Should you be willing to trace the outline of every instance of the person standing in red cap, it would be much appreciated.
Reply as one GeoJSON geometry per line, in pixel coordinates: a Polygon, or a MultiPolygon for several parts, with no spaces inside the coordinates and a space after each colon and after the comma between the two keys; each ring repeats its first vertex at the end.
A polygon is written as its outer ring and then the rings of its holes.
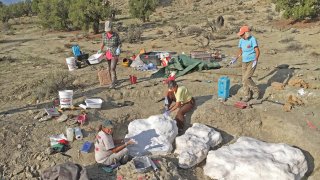
{"type": "Polygon", "coordinates": [[[253,98],[258,99],[259,97],[260,90],[259,89],[252,79],[252,77],[257,66],[258,60],[259,60],[260,52],[257,41],[255,37],[251,35],[249,26],[242,26],[239,31],[237,35],[240,36],[239,45],[238,44],[239,49],[237,57],[232,61],[234,62],[239,58],[242,56],[242,76],[243,90],[243,94],[242,101],[248,102],[251,98],[253,98]],[[251,91],[253,94],[253,96],[251,96],[251,91]]]}

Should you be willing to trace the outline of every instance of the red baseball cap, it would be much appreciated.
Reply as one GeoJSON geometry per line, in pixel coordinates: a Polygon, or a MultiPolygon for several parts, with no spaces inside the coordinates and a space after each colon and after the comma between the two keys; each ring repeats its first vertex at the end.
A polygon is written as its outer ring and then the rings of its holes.
{"type": "Polygon", "coordinates": [[[247,26],[242,26],[237,34],[237,35],[241,36],[242,35],[246,32],[250,32],[250,28],[247,26]]]}

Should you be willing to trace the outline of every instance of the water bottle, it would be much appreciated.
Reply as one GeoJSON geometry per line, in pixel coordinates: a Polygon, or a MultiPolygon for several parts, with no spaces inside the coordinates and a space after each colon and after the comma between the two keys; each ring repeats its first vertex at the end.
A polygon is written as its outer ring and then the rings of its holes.
{"type": "Polygon", "coordinates": [[[72,128],[67,128],[66,131],[67,136],[67,140],[70,142],[72,142],[74,138],[74,129],[72,128]]]}
{"type": "Polygon", "coordinates": [[[83,137],[83,135],[80,128],[79,127],[75,127],[77,128],[74,128],[75,136],[77,140],[81,140],[83,137]]]}
{"type": "Polygon", "coordinates": [[[119,46],[116,50],[115,54],[118,56],[119,56],[121,51],[119,46]]]}

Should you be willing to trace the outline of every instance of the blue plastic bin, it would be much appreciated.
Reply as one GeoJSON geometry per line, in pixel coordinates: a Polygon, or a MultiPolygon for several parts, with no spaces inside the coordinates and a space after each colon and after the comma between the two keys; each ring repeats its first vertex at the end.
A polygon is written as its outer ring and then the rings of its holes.
{"type": "Polygon", "coordinates": [[[73,47],[72,45],[72,51],[75,57],[80,56],[82,54],[80,50],[80,47],[78,45],[74,45],[73,47]]]}
{"type": "Polygon", "coordinates": [[[219,78],[218,83],[218,99],[225,100],[229,97],[230,84],[230,80],[229,77],[225,76],[223,76],[219,78]]]}

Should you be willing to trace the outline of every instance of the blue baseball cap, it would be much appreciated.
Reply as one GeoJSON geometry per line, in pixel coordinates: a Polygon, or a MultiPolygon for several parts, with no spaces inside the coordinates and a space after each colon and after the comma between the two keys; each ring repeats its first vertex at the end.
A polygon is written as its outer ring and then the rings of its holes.
{"type": "Polygon", "coordinates": [[[111,120],[105,120],[102,125],[103,125],[104,128],[109,128],[110,129],[114,128],[114,126],[111,120]]]}

